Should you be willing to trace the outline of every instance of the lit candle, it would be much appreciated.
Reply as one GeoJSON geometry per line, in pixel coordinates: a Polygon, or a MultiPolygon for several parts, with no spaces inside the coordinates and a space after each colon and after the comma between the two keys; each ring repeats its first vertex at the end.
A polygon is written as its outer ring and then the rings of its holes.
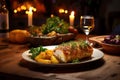
{"type": "Polygon", "coordinates": [[[28,26],[32,26],[32,18],[33,12],[32,11],[32,7],[30,7],[28,13],[28,26]]]}
{"type": "Polygon", "coordinates": [[[74,17],[74,12],[73,10],[69,16],[70,25],[73,26],[74,25],[74,21],[75,15],[74,17]]]}

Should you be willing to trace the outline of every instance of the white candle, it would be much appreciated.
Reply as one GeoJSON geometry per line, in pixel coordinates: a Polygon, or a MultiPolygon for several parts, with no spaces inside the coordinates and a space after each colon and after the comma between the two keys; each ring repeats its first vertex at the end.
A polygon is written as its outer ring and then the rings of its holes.
{"type": "Polygon", "coordinates": [[[69,16],[70,25],[73,26],[74,26],[74,21],[75,15],[74,17],[74,12],[73,10],[69,16]]]}
{"type": "Polygon", "coordinates": [[[33,17],[32,7],[30,7],[28,13],[28,26],[32,26],[32,15],[33,17]]]}

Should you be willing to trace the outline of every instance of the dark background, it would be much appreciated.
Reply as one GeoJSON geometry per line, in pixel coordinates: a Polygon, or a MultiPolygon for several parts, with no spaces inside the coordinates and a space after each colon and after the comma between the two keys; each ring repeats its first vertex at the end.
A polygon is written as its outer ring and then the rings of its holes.
{"type": "MultiPolygon", "coordinates": [[[[70,13],[73,9],[75,12],[75,26],[79,31],[79,33],[83,33],[82,32],[79,28],[79,24],[80,24],[79,20],[81,15],[93,15],[95,18],[95,29],[90,33],[93,34],[99,34],[97,35],[106,34],[111,34],[115,27],[120,24],[120,0],[6,0],[8,9],[9,9],[9,14],[10,14],[9,18],[10,26],[10,30],[17,29],[24,29],[26,28],[28,24],[27,23],[27,14],[23,13],[25,12],[20,12],[15,14],[13,11],[14,11],[15,5],[12,4],[16,1],[19,3],[17,4],[23,4],[24,2],[28,2],[32,4],[33,6],[37,8],[37,12],[34,12],[33,23],[33,25],[39,26],[44,23],[45,23],[46,19],[46,18],[50,17],[51,14],[58,16],[68,22],[69,22],[69,14],[65,15],[64,14],[60,15],[58,12],[58,9],[62,8],[67,9],[70,13]],[[43,10],[36,5],[39,3],[43,5],[44,5],[45,10],[43,10]],[[38,2],[36,3],[34,2],[38,2]]],[[[16,6],[17,8],[17,5],[16,6]]]]}

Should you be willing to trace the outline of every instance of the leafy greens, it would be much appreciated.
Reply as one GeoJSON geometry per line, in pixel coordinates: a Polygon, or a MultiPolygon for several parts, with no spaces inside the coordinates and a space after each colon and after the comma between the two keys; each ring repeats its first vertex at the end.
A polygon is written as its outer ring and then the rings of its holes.
{"type": "Polygon", "coordinates": [[[42,33],[45,34],[50,33],[48,32],[54,31],[58,33],[65,33],[63,34],[70,32],[68,31],[69,25],[69,24],[62,19],[58,18],[60,17],[55,16],[53,17],[51,17],[47,19],[46,23],[42,25],[42,33]]]}
{"type": "Polygon", "coordinates": [[[41,47],[43,46],[38,46],[40,47],[32,48],[30,49],[29,53],[32,54],[31,57],[33,59],[39,54],[41,54],[39,53],[44,51],[48,49],[46,48],[41,47]]]}

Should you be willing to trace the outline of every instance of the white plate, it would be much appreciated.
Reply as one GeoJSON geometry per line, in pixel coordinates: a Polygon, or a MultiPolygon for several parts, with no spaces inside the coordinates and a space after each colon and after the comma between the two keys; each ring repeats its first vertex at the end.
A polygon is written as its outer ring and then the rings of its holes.
{"type": "MultiPolygon", "coordinates": [[[[81,64],[86,63],[92,62],[100,59],[103,58],[104,54],[103,52],[97,49],[93,48],[93,53],[91,58],[86,60],[83,60],[77,63],[66,63],[52,64],[45,64],[39,63],[34,60],[30,58],[30,56],[29,51],[31,50],[28,50],[24,52],[23,51],[22,57],[23,59],[29,62],[37,64],[40,66],[55,66],[53,67],[58,66],[64,66],[77,65],[81,64]]],[[[53,49],[57,46],[45,46],[43,47],[49,49],[53,49]]]]}

